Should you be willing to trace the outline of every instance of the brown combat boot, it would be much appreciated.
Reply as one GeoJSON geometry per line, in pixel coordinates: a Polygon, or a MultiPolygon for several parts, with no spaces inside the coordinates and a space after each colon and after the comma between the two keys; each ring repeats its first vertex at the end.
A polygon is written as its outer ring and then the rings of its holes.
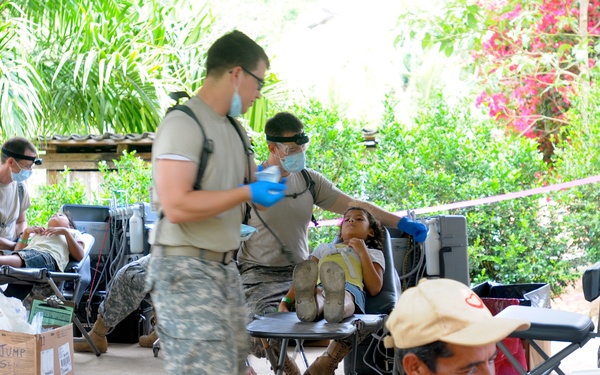
{"type": "Polygon", "coordinates": [[[325,353],[317,358],[315,360],[304,373],[304,375],[334,375],[338,365],[351,350],[351,347],[332,340],[325,353]]]}
{"type": "Polygon", "coordinates": [[[149,335],[143,335],[139,337],[139,345],[143,347],[145,347],[152,348],[154,343],[158,338],[156,331],[157,330],[153,330],[149,335]]]}
{"type": "MultiPolygon", "coordinates": [[[[101,315],[99,315],[92,329],[88,334],[95,345],[101,353],[106,353],[108,344],[106,337],[106,333],[110,330],[111,327],[106,326],[101,315]]],[[[74,339],[74,352],[93,352],[93,350],[84,337],[78,337],[74,339]]]]}
{"type": "MultiPolygon", "coordinates": [[[[283,374],[288,375],[299,375],[301,374],[299,369],[296,363],[290,356],[286,354],[283,367],[283,374]]],[[[275,355],[278,360],[280,353],[279,347],[273,346],[272,348],[275,355]]]]}

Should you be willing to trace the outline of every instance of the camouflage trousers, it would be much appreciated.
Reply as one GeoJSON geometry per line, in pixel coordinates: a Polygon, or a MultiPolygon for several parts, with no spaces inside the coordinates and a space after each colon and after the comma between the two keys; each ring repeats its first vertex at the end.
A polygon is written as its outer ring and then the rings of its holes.
{"type": "Polygon", "coordinates": [[[285,296],[292,285],[294,266],[278,267],[266,267],[242,263],[239,267],[239,269],[246,300],[246,304],[249,312],[248,321],[249,323],[255,315],[264,315],[272,312],[276,312],[282,298],[285,296]]]}
{"type": "Polygon", "coordinates": [[[244,374],[246,366],[245,362],[249,349],[249,339],[246,329],[246,317],[243,293],[237,268],[234,262],[227,265],[192,257],[151,257],[146,285],[150,291],[153,303],[159,322],[156,328],[161,341],[161,348],[165,357],[165,369],[167,374],[222,375],[244,374]]]}
{"type": "Polygon", "coordinates": [[[110,327],[114,327],[124,319],[137,308],[138,308],[147,294],[145,284],[150,255],[146,255],[138,260],[130,263],[121,268],[111,280],[110,285],[108,286],[105,300],[99,305],[99,313],[101,314],[106,325],[110,327]]]}
{"type": "MultiPolygon", "coordinates": [[[[255,315],[264,315],[268,313],[276,312],[282,298],[285,296],[292,285],[294,266],[278,267],[266,267],[243,263],[239,265],[239,270],[245,295],[248,313],[247,322],[251,321],[255,315]]],[[[251,338],[251,354],[258,358],[266,358],[265,348],[259,338],[251,338]]],[[[281,346],[281,340],[275,339],[270,339],[270,345],[276,348],[277,352],[281,346]]]]}

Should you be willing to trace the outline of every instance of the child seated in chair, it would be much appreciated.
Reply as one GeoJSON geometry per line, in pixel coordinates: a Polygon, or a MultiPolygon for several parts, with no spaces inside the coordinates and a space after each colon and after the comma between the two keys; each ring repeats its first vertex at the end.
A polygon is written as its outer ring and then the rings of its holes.
{"type": "Polygon", "coordinates": [[[337,243],[320,244],[312,253],[310,259],[299,263],[294,270],[292,287],[279,305],[279,311],[289,311],[295,300],[296,313],[301,321],[308,322],[320,319],[323,314],[328,323],[337,323],[354,314],[365,312],[365,289],[372,296],[377,295],[382,289],[385,264],[383,250],[383,227],[366,208],[351,205],[346,211],[341,224],[337,243]]]}
{"type": "Polygon", "coordinates": [[[46,228],[38,226],[27,227],[19,237],[14,250],[10,255],[0,255],[0,265],[8,265],[19,268],[47,268],[49,272],[58,271],[63,272],[69,261],[69,256],[78,261],[82,259],[84,255],[84,245],[81,239],[82,233],[75,229],[75,225],[69,213],[56,213],[48,220],[46,228]]]}

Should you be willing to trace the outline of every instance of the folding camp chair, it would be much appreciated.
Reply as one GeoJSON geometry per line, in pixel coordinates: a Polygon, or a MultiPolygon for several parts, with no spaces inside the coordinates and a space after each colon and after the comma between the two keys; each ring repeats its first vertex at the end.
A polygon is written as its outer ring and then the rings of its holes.
{"type": "MultiPolygon", "coordinates": [[[[272,368],[276,374],[282,374],[288,344],[290,339],[296,340],[300,347],[300,351],[306,364],[306,359],[302,346],[302,341],[306,339],[319,340],[341,339],[353,336],[354,340],[353,348],[357,348],[358,335],[361,330],[374,333],[383,328],[385,318],[395,305],[398,295],[397,274],[394,266],[390,236],[386,229],[383,244],[383,249],[386,265],[384,274],[382,291],[375,297],[367,296],[367,314],[356,314],[339,323],[331,324],[322,320],[315,322],[302,322],[297,318],[296,313],[274,313],[263,316],[258,316],[247,325],[247,330],[251,336],[266,339],[274,338],[282,340],[282,346],[276,367],[272,368]]],[[[351,354],[350,374],[356,375],[356,365],[357,351],[353,350],[351,354]]],[[[275,357],[270,347],[266,347],[267,355],[271,358],[275,357]]]]}
{"type": "MultiPolygon", "coordinates": [[[[89,253],[94,243],[94,238],[91,234],[83,233],[82,240],[84,244],[84,256],[82,260],[77,262],[71,261],[65,270],[70,272],[50,272],[45,268],[18,268],[4,265],[0,267],[0,284],[35,285],[49,285],[57,297],[63,301],[71,301],[77,306],[81,299],[89,281],[90,270],[89,253]]],[[[73,323],[82,333],[94,351],[95,355],[100,357],[100,352],[89,337],[76,314],[73,314],[73,323]]]]}
{"type": "MultiPolygon", "coordinates": [[[[600,327],[594,332],[594,324],[589,316],[576,313],[540,308],[514,305],[508,307],[499,313],[497,317],[523,319],[531,322],[531,326],[528,330],[515,332],[509,336],[527,340],[531,346],[545,360],[528,373],[502,343],[497,344],[515,368],[522,374],[542,375],[554,371],[561,375],[565,374],[559,367],[562,360],[579,348],[583,347],[588,341],[596,337],[600,337],[600,327]],[[534,340],[556,341],[569,343],[566,347],[552,356],[548,356],[534,340]]],[[[585,299],[590,302],[600,296],[600,261],[586,270],[582,278],[585,299]]],[[[599,353],[599,365],[600,363],[600,351],[599,353]]]]}

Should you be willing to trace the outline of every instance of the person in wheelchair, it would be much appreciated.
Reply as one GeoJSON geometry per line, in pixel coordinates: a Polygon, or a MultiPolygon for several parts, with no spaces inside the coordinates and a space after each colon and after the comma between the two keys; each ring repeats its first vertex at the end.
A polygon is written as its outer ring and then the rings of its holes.
{"type": "Polygon", "coordinates": [[[391,336],[386,337],[384,343],[387,348],[396,347],[396,360],[401,361],[401,365],[406,375],[495,374],[494,360],[497,354],[496,344],[514,331],[527,329],[531,324],[525,320],[497,318],[493,316],[478,296],[467,286],[457,281],[449,279],[422,279],[417,285],[404,291],[386,323],[391,336]]]}
{"type": "Polygon", "coordinates": [[[382,287],[382,277],[385,266],[385,260],[382,251],[382,226],[367,209],[357,206],[350,206],[345,213],[339,231],[337,243],[321,243],[312,253],[310,259],[299,263],[294,270],[293,285],[279,307],[279,311],[289,311],[295,301],[295,309],[300,321],[314,321],[324,316],[329,323],[337,323],[357,312],[365,314],[365,287],[371,296],[377,295],[382,287]]]}
{"type": "Polygon", "coordinates": [[[19,268],[45,268],[49,271],[58,271],[63,272],[69,261],[69,256],[78,261],[82,259],[84,255],[84,245],[81,239],[81,232],[77,230],[70,214],[68,213],[58,213],[51,216],[47,223],[47,227],[33,226],[27,227],[19,237],[14,249],[10,254],[0,256],[0,265],[7,265],[19,268]]]}

